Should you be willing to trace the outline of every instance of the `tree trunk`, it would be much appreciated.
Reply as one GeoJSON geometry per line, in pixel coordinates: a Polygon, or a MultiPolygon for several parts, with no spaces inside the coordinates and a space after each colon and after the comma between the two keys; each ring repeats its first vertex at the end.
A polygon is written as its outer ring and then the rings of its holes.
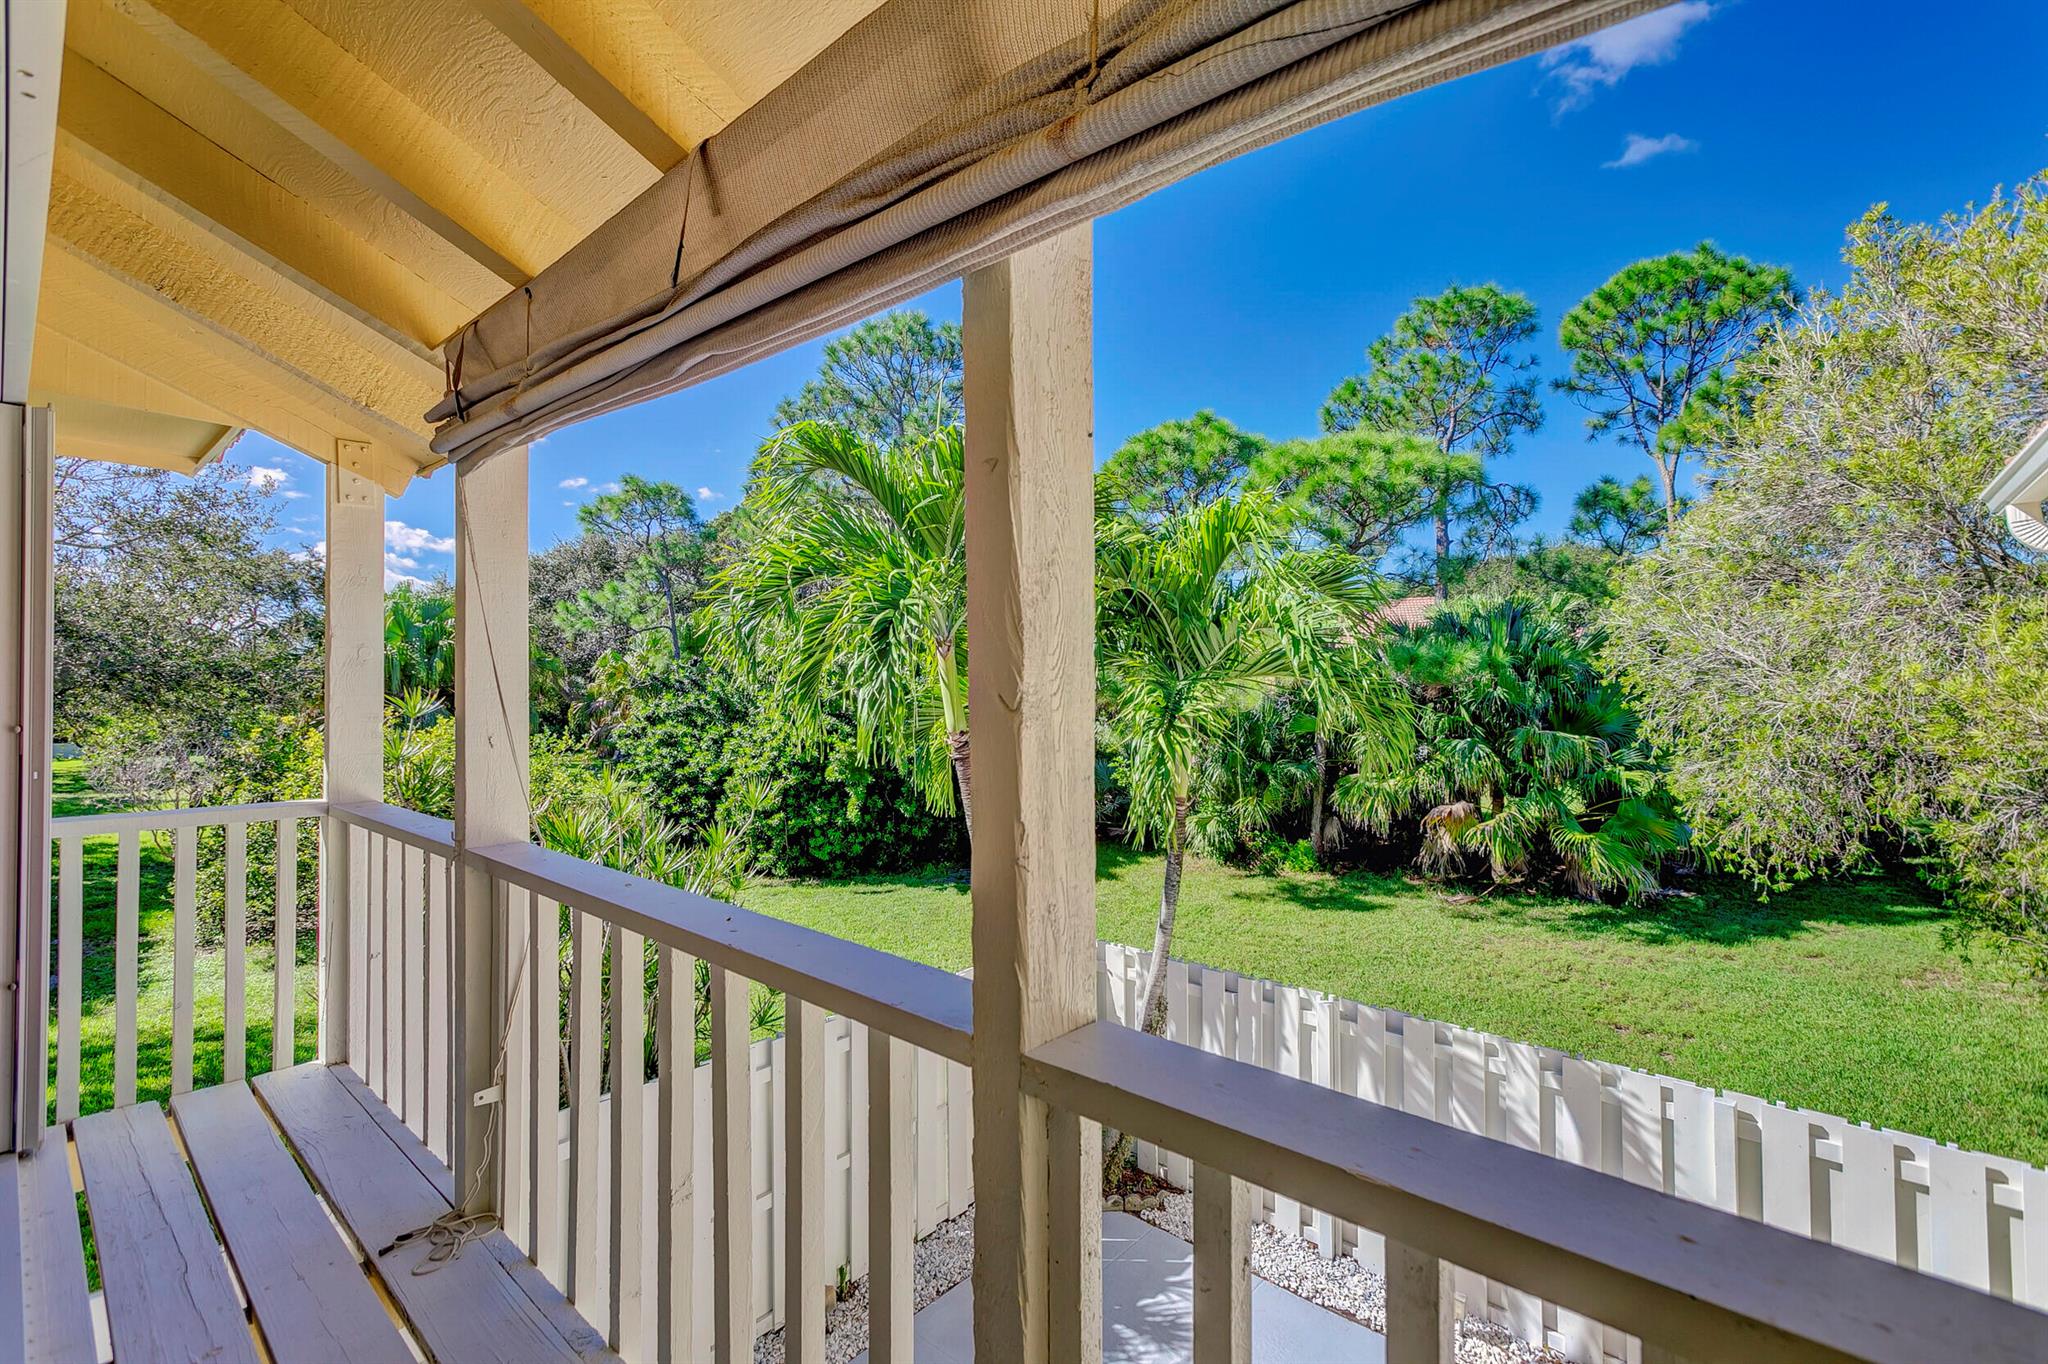
{"type": "Polygon", "coordinates": [[[1327,739],[1318,732],[1314,745],[1314,770],[1311,839],[1312,849],[1319,864],[1324,859],[1326,848],[1324,803],[1327,768],[1327,739]]]}
{"type": "Polygon", "coordinates": [[[973,836],[972,816],[970,740],[967,730],[948,731],[947,743],[957,784],[962,816],[971,845],[973,836]]]}
{"type": "MultiPolygon", "coordinates": [[[[1140,1015],[1143,1032],[1156,1036],[1164,1035],[1166,1019],[1165,983],[1184,868],[1186,826],[1193,799],[1182,796],[1176,800],[1167,850],[1166,862],[1147,983],[1140,1015]]],[[[1104,1164],[1104,1190],[1113,1190],[1121,1181],[1130,1160],[1134,1139],[1129,1132],[1120,1133],[1104,1164]]]]}
{"type": "Polygon", "coordinates": [[[1675,493],[1676,459],[1668,461],[1660,458],[1656,461],[1659,467],[1665,499],[1667,519],[1667,533],[1676,531],[1678,516],[1675,493]]]}
{"type": "Polygon", "coordinates": [[[1450,535],[1448,514],[1440,511],[1435,519],[1435,597],[1440,602],[1448,600],[1447,567],[1450,554],[1450,535]]]}

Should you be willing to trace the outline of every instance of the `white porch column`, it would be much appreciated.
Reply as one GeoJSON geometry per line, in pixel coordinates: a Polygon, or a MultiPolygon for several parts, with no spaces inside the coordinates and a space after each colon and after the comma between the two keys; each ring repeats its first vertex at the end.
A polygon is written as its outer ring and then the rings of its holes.
{"type": "Polygon", "coordinates": [[[1092,235],[1085,224],[967,276],[964,295],[967,566],[972,758],[976,815],[972,862],[974,994],[975,1357],[979,1364],[1069,1364],[1100,1359],[1100,1127],[1019,1095],[1022,1054],[1092,1020],[1095,1014],[1093,536],[1092,235]]]}
{"type": "Polygon", "coordinates": [[[456,709],[454,837],[458,852],[451,956],[454,1026],[452,1041],[453,1162],[458,1200],[472,1211],[495,1210],[499,1204],[498,1154],[505,1136],[503,1124],[487,1139],[489,1109],[473,1099],[491,1087],[505,1023],[508,927],[500,906],[493,903],[491,878],[460,857],[463,850],[529,839],[529,501],[527,448],[518,447],[456,464],[455,673],[456,709]]]}
{"type": "MultiPolygon", "coordinates": [[[[329,469],[326,515],[324,798],[334,804],[383,800],[383,646],[384,624],[383,537],[384,492],[350,463],[350,453],[339,449],[329,469]]],[[[319,1055],[325,1063],[348,1061],[361,1071],[367,1044],[364,998],[350,975],[358,955],[352,948],[365,924],[363,874],[351,875],[349,861],[351,838],[349,827],[330,817],[321,823],[321,892],[317,950],[320,968],[319,1055]]]]}
{"type": "Polygon", "coordinates": [[[51,595],[53,431],[50,408],[0,405],[0,640],[0,761],[7,775],[0,783],[0,860],[12,871],[0,893],[0,980],[8,989],[8,1007],[0,1010],[0,1150],[36,1150],[44,1130],[49,966],[49,842],[52,610],[51,595]]]}

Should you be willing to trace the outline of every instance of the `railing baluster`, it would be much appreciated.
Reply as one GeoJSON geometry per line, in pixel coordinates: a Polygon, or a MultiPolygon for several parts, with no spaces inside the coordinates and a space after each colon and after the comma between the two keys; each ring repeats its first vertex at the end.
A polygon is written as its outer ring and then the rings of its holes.
{"type": "Polygon", "coordinates": [[[531,1259],[557,1283],[561,1282],[562,1234],[559,1201],[560,1032],[559,907],[553,899],[537,894],[532,896],[528,989],[531,998],[528,1061],[530,1066],[528,1143],[533,1229],[531,1259]]]}
{"type": "Polygon", "coordinates": [[[404,850],[404,888],[400,896],[404,991],[403,1037],[404,1041],[403,1105],[400,1113],[409,1129],[424,1140],[427,1132],[425,1117],[425,970],[423,932],[428,855],[422,850],[408,845],[404,850]]]}
{"type": "Polygon", "coordinates": [[[371,887],[374,877],[373,857],[375,836],[368,829],[344,825],[338,841],[344,852],[347,939],[343,949],[347,953],[346,1053],[349,1064],[367,1081],[372,1055],[369,1021],[370,972],[369,965],[371,887]]]}
{"type": "Polygon", "coordinates": [[[1225,1171],[1204,1165],[1194,1168],[1193,1325],[1194,1364],[1249,1364],[1251,1348],[1250,1249],[1251,1187],[1225,1171]]]}
{"type": "Polygon", "coordinates": [[[452,1029],[452,1002],[448,907],[452,899],[453,859],[431,854],[426,878],[427,992],[427,1026],[429,1145],[446,1161],[451,1152],[454,1102],[450,1064],[452,1029]]]}
{"type": "Polygon", "coordinates": [[[114,1103],[117,1108],[136,1103],[137,1053],[137,979],[139,948],[139,832],[126,828],[118,834],[117,871],[116,994],[116,1050],[114,1103]]]}
{"type": "Polygon", "coordinates": [[[1389,1236],[1385,1242],[1386,1364],[1448,1364],[1455,1356],[1454,1301],[1450,1281],[1450,1267],[1441,1261],[1389,1236]]]}
{"type": "Polygon", "coordinates": [[[506,992],[506,1011],[493,1023],[493,1036],[502,1028],[504,1050],[500,1076],[500,1173],[503,1185],[499,1205],[503,1228],[514,1244],[531,1256],[534,1249],[530,1171],[531,1101],[530,1041],[532,996],[526,985],[528,933],[530,929],[532,893],[522,886],[494,878],[491,901],[502,925],[503,956],[498,971],[506,992]]]}
{"type": "Polygon", "coordinates": [[[223,986],[222,1081],[231,1083],[246,1077],[246,975],[247,825],[232,822],[225,827],[223,950],[223,986]]]}
{"type": "Polygon", "coordinates": [[[814,1005],[788,995],[785,1000],[785,1095],[784,1320],[784,1347],[786,1364],[823,1364],[825,1335],[824,1194],[823,1155],[824,1131],[824,1013],[814,1005]]]}
{"type": "Polygon", "coordinates": [[[695,1229],[694,1217],[695,1073],[696,1002],[694,960],[671,947],[659,948],[657,1038],[659,1077],[657,1122],[656,1335],[656,1364],[682,1364],[697,1357],[693,1314],[695,1229]]]}
{"type": "Polygon", "coordinates": [[[751,1034],[747,979],[714,964],[711,969],[711,1043],[712,1091],[714,1359],[720,1364],[745,1364],[752,1359],[754,1206],[753,1194],[751,1034]]]}
{"type": "Polygon", "coordinates": [[[365,1041],[361,1078],[379,1096],[385,1094],[385,988],[383,968],[386,859],[387,838],[371,831],[366,838],[364,869],[364,970],[358,978],[365,1001],[365,1041]]]}
{"type": "Polygon", "coordinates": [[[82,840],[73,836],[60,840],[58,972],[59,980],[59,1022],[56,1118],[61,1124],[79,1116],[79,1091],[82,947],[82,840]]]}
{"type": "Polygon", "coordinates": [[[605,1232],[603,1225],[603,1193],[598,1182],[599,1109],[603,1059],[600,989],[602,970],[601,928],[593,917],[571,909],[572,962],[570,1024],[571,1101],[570,1192],[567,1296],[591,1322],[606,1319],[606,1286],[602,1254],[605,1232]]]}
{"type": "Polygon", "coordinates": [[[192,1090],[194,1074],[194,969],[196,918],[197,828],[186,827],[176,830],[174,863],[173,984],[173,1052],[172,1093],[179,1094],[192,1090]]]}
{"type": "Polygon", "coordinates": [[[276,821],[276,859],[273,921],[274,943],[274,987],[272,1031],[272,1069],[281,1070],[295,1065],[298,821],[293,817],[276,821]]]}
{"type": "Polygon", "coordinates": [[[383,1060],[379,1096],[402,1117],[404,1084],[405,1042],[402,1032],[404,997],[404,976],[402,956],[402,931],[404,892],[404,845],[395,839],[385,839],[380,868],[381,900],[379,922],[381,933],[381,1010],[378,1020],[383,1060]]]}
{"type": "Polygon", "coordinates": [[[1102,1261],[1101,1125],[1069,1109],[1054,1106],[1048,1115],[1049,1273],[1047,1295],[1053,1357],[1079,1364],[1101,1364],[1103,1330],[1101,1312],[1102,1261]]]}
{"type": "Polygon", "coordinates": [[[869,1199],[870,1347],[872,1364],[912,1364],[914,1346],[915,1151],[910,1140],[913,1117],[913,1050],[908,1044],[872,1028],[868,1030],[869,1086],[869,1199]]]}
{"type": "Polygon", "coordinates": [[[626,1358],[638,1358],[644,1327],[642,1211],[645,1056],[644,975],[644,938],[615,924],[610,930],[611,946],[611,1211],[610,1262],[612,1285],[608,1340],[626,1358]]]}

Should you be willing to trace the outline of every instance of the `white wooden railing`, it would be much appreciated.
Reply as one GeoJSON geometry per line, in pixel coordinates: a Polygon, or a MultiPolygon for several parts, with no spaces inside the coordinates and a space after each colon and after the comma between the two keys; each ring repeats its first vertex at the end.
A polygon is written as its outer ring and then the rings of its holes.
{"type": "MultiPolygon", "coordinates": [[[[1912,1267],[2039,1308],[2048,1308],[2048,1170],[1904,1133],[1617,1065],[1315,991],[1174,959],[1167,964],[1167,1038],[1600,1171],[1621,1179],[1912,1267]]],[[[1632,1346],[1616,1331],[1460,1268],[1453,1281],[1463,1309],[1583,1364],[1630,1358],[1632,1346]]],[[[1285,1233],[1305,1235],[1328,1257],[1348,1253],[1373,1270],[1383,1268],[1379,1236],[1295,1200],[1258,1191],[1254,1210],[1285,1233]]],[[[1134,1023],[1149,974],[1149,952],[1106,942],[1099,947],[1098,999],[1102,1018],[1134,1023]]],[[[1186,1156],[1142,1141],[1134,1154],[1141,1168],[1184,1188],[1192,1177],[1186,1156]]]]}
{"type": "MultiPolygon", "coordinates": [[[[168,835],[173,844],[172,941],[168,964],[172,990],[170,1093],[188,1092],[195,1084],[198,1024],[206,1022],[197,1008],[199,853],[202,831],[219,828],[224,840],[220,869],[223,915],[220,1075],[237,1080],[245,1074],[248,1010],[248,844],[251,827],[270,826],[276,841],[276,869],[272,889],[275,930],[272,999],[272,1067],[291,1065],[296,1041],[297,879],[301,823],[324,814],[323,801],[289,801],[238,806],[66,816],[51,820],[57,884],[56,951],[52,989],[57,1024],[54,1052],[54,1114],[60,1123],[79,1116],[81,1107],[84,855],[87,839],[115,839],[114,1021],[111,1107],[133,1105],[138,1098],[138,1004],[144,960],[140,935],[143,894],[141,851],[144,839],[168,835]]],[[[164,964],[153,956],[148,964],[159,971],[164,964]]]]}
{"type": "MultiPolygon", "coordinates": [[[[278,903],[292,905],[299,822],[326,814],[323,848],[347,897],[347,943],[325,944],[328,981],[346,981],[346,1054],[373,1089],[451,1166],[456,1137],[455,1018],[464,986],[452,945],[456,874],[484,877],[505,951],[489,989],[506,1024],[502,1083],[462,1100],[489,1114],[501,1174],[495,1191],[508,1233],[629,1359],[749,1360],[755,1334],[781,1320],[790,1358],[817,1357],[828,1290],[841,1263],[867,1262],[875,1364],[911,1359],[912,1242],[941,1204],[917,1177],[940,1134],[912,1128],[919,1065],[959,1076],[946,1145],[962,1147],[973,989],[966,979],[529,844],[456,851],[449,824],[388,806],[295,803],[59,820],[58,1115],[77,1109],[82,840],[117,837],[116,1103],[135,1101],[140,838],[167,830],[175,840],[173,1087],[194,1082],[193,1001],[199,829],[223,828],[227,946],[246,947],[246,902],[235,892],[252,824],[275,824],[280,842],[278,903]],[[785,1036],[774,1043],[751,1040],[750,980],[784,993],[785,1036]],[[710,973],[710,1064],[696,1067],[696,962],[710,973]],[[863,1158],[838,1137],[830,1112],[862,1125],[863,1158]],[[864,1223],[865,1257],[829,1229],[864,1223]],[[652,957],[654,972],[612,969],[652,957]],[[692,1086],[660,1083],[688,1067],[692,1086]]],[[[1195,1192],[1194,1347],[1197,1364],[1242,1364],[1249,1358],[1249,1225],[1255,1189],[1386,1238],[1388,1364],[1445,1364],[1452,1357],[1453,1265],[1628,1334],[1629,1361],[1951,1360],[2012,1364],[2048,1358],[2048,1317],[1990,1295],[1324,1085],[1102,1021],[1064,1035],[1025,1058],[1023,1092],[1048,1104],[1056,1129],[1097,1121],[1185,1159],[1195,1192]]],[[[223,1074],[237,1075],[246,1005],[238,950],[227,951],[223,1074]]],[[[279,943],[276,1065],[291,1060],[294,944],[279,943]]]]}
{"type": "Polygon", "coordinates": [[[452,822],[394,806],[368,802],[330,807],[330,854],[339,860],[348,898],[347,943],[329,949],[346,953],[342,967],[348,980],[345,1055],[365,1082],[434,1154],[452,1165],[453,1102],[450,1064],[453,1008],[450,938],[455,849],[452,822]]]}
{"type": "Polygon", "coordinates": [[[1438,1364],[1453,1357],[1450,1268],[1454,1263],[1640,1337],[1642,1359],[1802,1364],[1818,1361],[2039,1361],[2048,1345],[2048,1317],[1976,1291],[1405,1112],[1106,1022],[1070,1032],[1026,1057],[1025,1088],[1051,1106],[1121,1128],[1179,1152],[1193,1161],[1195,1195],[1195,1358],[1203,1363],[1248,1358],[1247,1223],[1254,1184],[1379,1232],[1386,1237],[1388,1364],[1438,1364]]]}
{"type": "Polygon", "coordinates": [[[751,1343],[773,1298],[790,1359],[822,1347],[827,1294],[839,1265],[827,1245],[827,1010],[865,1029],[867,1258],[874,1360],[908,1360],[914,1282],[911,1257],[918,1221],[913,1090],[917,1051],[967,1066],[972,989],[965,978],[531,845],[506,845],[473,853],[505,904],[526,986],[514,1007],[505,1086],[504,1207],[508,1231],[628,1359],[751,1359],[751,1343]],[[762,1150],[756,1143],[750,980],[783,993],[780,1141],[762,1150]],[[646,1083],[644,1030],[651,1026],[658,1074],[696,1070],[696,961],[708,962],[710,979],[708,1191],[697,1176],[697,1106],[690,1088],[646,1083]],[[567,1091],[567,1188],[558,1187],[556,1104],[543,1099],[561,1087],[567,1091]],[[570,954],[566,1038],[558,1021],[558,935],[566,918],[570,954]],[[757,1187],[773,1173],[773,1145],[782,1148],[773,1224],[757,1224],[757,1187]],[[757,1242],[776,1237],[780,1284],[761,1281],[757,1242]],[[651,996],[642,971],[609,971],[609,963],[642,961],[651,946],[657,968],[651,996]],[[711,1264],[697,1262],[696,1231],[709,1212],[711,1264]]]}

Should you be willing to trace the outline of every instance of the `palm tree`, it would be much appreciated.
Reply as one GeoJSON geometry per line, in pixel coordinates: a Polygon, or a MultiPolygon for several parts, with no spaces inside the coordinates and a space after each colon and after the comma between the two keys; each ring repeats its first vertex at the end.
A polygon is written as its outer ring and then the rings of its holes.
{"type": "Polygon", "coordinates": [[[808,421],[789,427],[764,447],[753,468],[742,547],[713,579],[709,603],[699,618],[715,650],[740,663],[775,657],[767,679],[770,697],[803,732],[823,738],[827,701],[839,701],[853,714],[859,744],[871,761],[890,761],[910,777],[928,808],[943,814],[960,811],[971,838],[971,774],[966,689],[964,474],[962,435],[956,426],[880,448],[839,427],[808,421]]]}
{"type": "Polygon", "coordinates": [[[1575,629],[1564,607],[1510,598],[1450,606],[1390,644],[1389,655],[1417,697],[1418,762],[1410,769],[1384,775],[1358,774],[1339,781],[1336,800],[1347,812],[1384,831],[1395,818],[1421,811],[1422,864],[1436,870],[1457,869],[1472,855],[1483,856],[1495,883],[1511,883],[1554,871],[1580,896],[1620,893],[1632,899],[1654,886],[1659,862],[1689,837],[1663,787],[1663,773],[1617,686],[1601,679],[1592,661],[1604,643],[1600,631],[1575,629]]]}
{"type": "Polygon", "coordinates": [[[1248,714],[1284,688],[1326,699],[1343,693],[1357,744],[1376,765],[1399,758],[1412,732],[1406,697],[1364,645],[1366,616],[1383,599],[1379,586],[1354,557],[1336,550],[1299,548],[1293,514],[1270,493],[1254,491],[1219,500],[1148,524],[1103,507],[1098,512],[1098,666],[1106,730],[1131,796],[1130,825],[1135,835],[1160,841],[1166,860],[1142,1020],[1145,1030],[1158,1033],[1165,1019],[1164,986],[1198,785],[1248,714]]]}
{"type": "Polygon", "coordinates": [[[387,595],[385,611],[385,692],[391,698],[416,690],[447,700],[452,699],[454,683],[454,606],[452,593],[445,588],[421,587],[411,582],[401,582],[387,595]]]}

